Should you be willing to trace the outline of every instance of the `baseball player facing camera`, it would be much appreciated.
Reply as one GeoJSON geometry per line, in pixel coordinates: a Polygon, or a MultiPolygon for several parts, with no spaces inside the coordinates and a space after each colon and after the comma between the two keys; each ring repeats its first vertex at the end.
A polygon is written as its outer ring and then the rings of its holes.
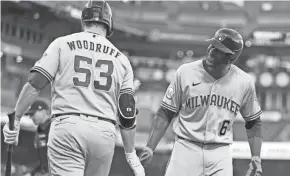
{"type": "Polygon", "coordinates": [[[145,171],[136,154],[134,140],[135,140],[136,124],[135,92],[133,82],[134,75],[128,58],[117,49],[107,38],[111,36],[113,32],[113,22],[111,9],[108,2],[89,0],[82,12],[81,23],[84,31],[57,38],[48,47],[41,58],[30,71],[28,82],[24,85],[15,107],[15,111],[9,115],[15,115],[15,131],[9,131],[7,123],[3,131],[6,143],[17,145],[19,132],[19,125],[20,119],[36,98],[41,90],[50,83],[52,87],[52,105],[51,107],[52,119],[48,142],[48,161],[50,174],[53,176],[63,175],[76,176],[108,176],[114,153],[116,132],[116,125],[121,126],[121,135],[123,140],[126,159],[136,176],[145,176],[145,171]]]}
{"type": "Polygon", "coordinates": [[[140,156],[141,163],[146,167],[151,161],[156,147],[172,120],[173,122],[173,130],[176,135],[175,143],[165,174],[167,176],[233,176],[232,158],[230,145],[233,139],[233,132],[232,125],[239,111],[246,122],[246,129],[252,156],[250,164],[246,176],[262,176],[262,171],[260,153],[262,141],[261,126],[262,122],[260,117],[262,113],[256,96],[254,80],[246,73],[233,64],[237,60],[243,49],[243,40],[241,35],[235,30],[226,28],[222,28],[216,32],[213,38],[206,40],[209,44],[206,59],[197,61],[180,66],[177,70],[175,76],[168,88],[158,111],[153,122],[151,132],[146,146],[140,156]]]}
{"type": "MultiPolygon", "coordinates": [[[[24,175],[26,176],[35,176],[40,175],[44,176],[49,174],[48,168],[47,155],[47,147],[48,135],[50,127],[51,122],[50,119],[50,114],[48,105],[43,101],[41,100],[37,100],[31,105],[29,109],[29,110],[24,114],[29,116],[37,127],[37,128],[34,139],[34,145],[37,150],[38,160],[39,158],[39,164],[32,171],[28,171],[30,172],[24,175]]],[[[14,136],[16,133],[16,131],[12,131],[10,135],[12,136],[7,135],[7,133],[10,133],[8,126],[4,126],[3,130],[4,134],[6,134],[5,138],[5,142],[8,143],[15,141],[14,136]]]]}
{"type": "MultiPolygon", "coordinates": [[[[47,147],[48,135],[50,127],[51,122],[50,118],[50,114],[48,105],[44,101],[40,100],[36,100],[31,106],[26,114],[27,115],[31,118],[35,125],[37,125],[37,130],[35,134],[34,143],[34,145],[37,150],[38,157],[39,161],[39,165],[35,168],[29,173],[30,176],[43,175],[41,176],[48,175],[49,173],[48,169],[47,152],[47,147]]],[[[28,176],[28,174],[24,175],[28,176]]]]}

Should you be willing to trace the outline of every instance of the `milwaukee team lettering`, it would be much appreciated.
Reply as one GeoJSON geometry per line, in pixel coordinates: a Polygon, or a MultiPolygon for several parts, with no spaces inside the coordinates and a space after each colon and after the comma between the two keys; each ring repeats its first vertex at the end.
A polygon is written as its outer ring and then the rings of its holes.
{"type": "Polygon", "coordinates": [[[188,99],[187,100],[185,106],[186,109],[191,108],[191,109],[209,105],[212,106],[217,106],[228,110],[236,115],[237,115],[238,112],[241,106],[234,101],[230,99],[219,95],[213,94],[211,95],[203,95],[192,97],[188,99]]]}

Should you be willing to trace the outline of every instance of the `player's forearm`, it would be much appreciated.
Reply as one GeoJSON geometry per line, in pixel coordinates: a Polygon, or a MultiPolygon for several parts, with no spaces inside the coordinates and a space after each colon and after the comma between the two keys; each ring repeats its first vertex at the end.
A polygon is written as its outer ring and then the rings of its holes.
{"type": "Polygon", "coordinates": [[[21,118],[27,110],[29,107],[35,100],[39,94],[40,90],[39,89],[35,89],[29,82],[27,82],[22,89],[16,104],[15,109],[15,115],[17,118],[21,118]]]}
{"type": "Polygon", "coordinates": [[[262,142],[262,138],[260,137],[251,137],[253,138],[249,138],[248,140],[251,152],[251,155],[254,156],[258,156],[260,157],[262,142]]]}
{"type": "Polygon", "coordinates": [[[154,116],[156,117],[154,118],[151,130],[148,141],[146,146],[150,148],[154,151],[161,139],[164,135],[170,123],[170,121],[168,119],[162,118],[158,116],[154,116]]]}
{"type": "Polygon", "coordinates": [[[246,122],[246,127],[248,140],[252,156],[260,156],[261,149],[262,143],[262,122],[260,118],[258,118],[252,121],[246,122]]]}
{"type": "Polygon", "coordinates": [[[135,149],[135,140],[136,126],[135,128],[129,129],[124,129],[120,128],[120,130],[121,134],[124,147],[125,153],[132,153],[135,149]]]}

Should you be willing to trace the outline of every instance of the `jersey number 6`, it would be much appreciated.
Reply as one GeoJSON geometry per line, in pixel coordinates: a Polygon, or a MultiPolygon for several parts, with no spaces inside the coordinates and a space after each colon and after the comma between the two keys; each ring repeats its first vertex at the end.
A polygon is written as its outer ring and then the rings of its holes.
{"type": "MultiPolygon", "coordinates": [[[[85,80],[83,81],[79,81],[81,80],[77,77],[73,77],[73,82],[75,86],[87,87],[90,85],[91,79],[91,69],[87,68],[81,68],[80,65],[81,61],[84,62],[85,62],[89,65],[92,65],[92,59],[90,58],[85,57],[76,55],[74,61],[74,68],[75,72],[80,73],[84,73],[85,75],[85,80]]],[[[111,74],[112,76],[114,66],[112,62],[113,61],[105,60],[98,60],[96,63],[95,67],[97,68],[101,68],[103,66],[101,65],[106,65],[108,69],[106,72],[100,72],[100,77],[105,78],[106,78],[106,83],[103,85],[101,85],[99,80],[94,80],[93,84],[95,89],[107,91],[111,88],[112,83],[112,79],[111,74]]]]}
{"type": "Polygon", "coordinates": [[[225,135],[228,127],[229,127],[230,121],[229,120],[225,120],[221,123],[220,127],[221,126],[219,131],[219,135],[221,136],[225,135]]]}

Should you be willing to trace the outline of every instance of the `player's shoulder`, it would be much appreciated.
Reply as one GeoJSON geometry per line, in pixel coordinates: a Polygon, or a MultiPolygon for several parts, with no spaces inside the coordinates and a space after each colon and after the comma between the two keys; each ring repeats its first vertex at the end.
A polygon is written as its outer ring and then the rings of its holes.
{"type": "Polygon", "coordinates": [[[235,65],[232,65],[231,67],[231,71],[237,75],[238,76],[238,80],[241,81],[245,82],[243,83],[247,83],[251,84],[255,82],[253,77],[249,74],[244,71],[235,65]]]}
{"type": "Polygon", "coordinates": [[[128,69],[132,68],[131,63],[128,57],[126,56],[121,52],[120,51],[121,55],[119,59],[122,64],[128,69]]]}

